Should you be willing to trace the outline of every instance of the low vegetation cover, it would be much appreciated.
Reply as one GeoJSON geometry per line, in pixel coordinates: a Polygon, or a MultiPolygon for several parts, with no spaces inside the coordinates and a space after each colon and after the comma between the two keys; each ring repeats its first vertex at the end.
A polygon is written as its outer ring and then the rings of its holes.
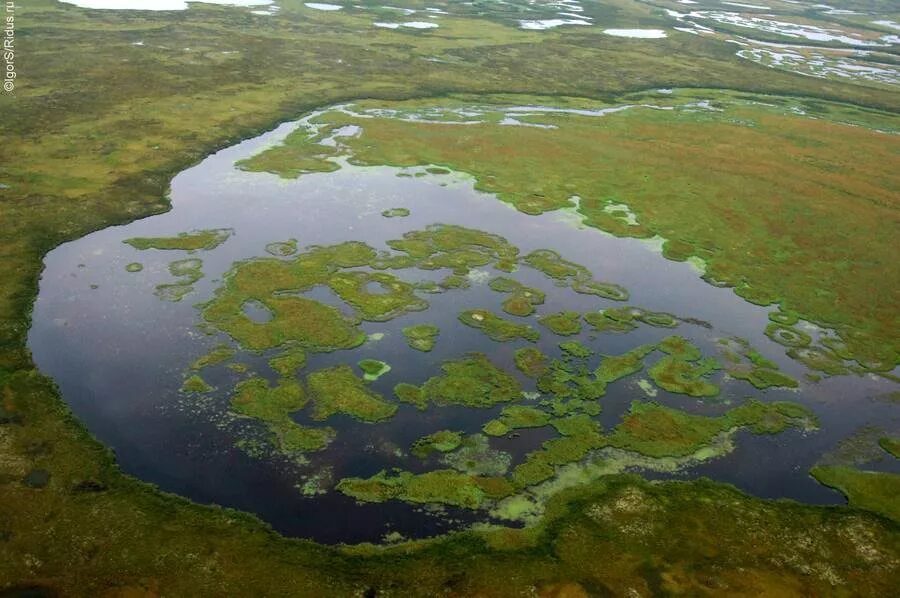
{"type": "MultiPolygon", "coordinates": [[[[270,595],[522,595],[892,595],[898,579],[898,475],[868,461],[817,463],[810,474],[847,497],[847,508],[761,500],[709,479],[654,482],[623,472],[650,471],[667,476],[733,452],[749,434],[816,433],[815,380],[897,382],[896,287],[897,94],[895,84],[869,78],[893,67],[893,45],[867,47],[865,56],[839,39],[803,39],[799,52],[812,64],[816,51],[869,64],[852,75],[808,74],[741,44],[799,42],[777,30],[761,31],[756,8],[617,0],[587,3],[519,2],[396,2],[401,10],[365,2],[330,6],[291,0],[250,7],[195,3],[180,11],[91,10],[66,2],[37,0],[14,7],[21,70],[13,93],[4,93],[0,178],[0,508],[0,593],[14,595],[270,595]],[[275,455],[307,468],[297,494],[467,513],[482,523],[431,540],[335,547],[280,536],[251,514],[193,503],[121,473],[113,455],[73,417],[55,385],[35,368],[26,341],[44,255],[63,241],[168,210],[171,178],[205,156],[314,109],[311,125],[236,164],[245,176],[334,176],[344,168],[389,166],[440,186],[460,176],[527,216],[564,218],[618,237],[641,240],[713,284],[771,311],[754,344],[773,340],[793,363],[741,339],[696,340],[702,323],[662,304],[639,308],[644,296],[569,260],[547,238],[523,250],[494,233],[447,224],[403,228],[386,249],[355,240],[306,249],[304,240],[276,238],[211,281],[212,253],[234,246],[236,232],[217,223],[125,239],[116,269],[186,313],[207,284],[217,289],[197,307],[199,347],[172,377],[179,403],[212,406],[257,434],[237,440],[249,455],[275,455]],[[336,476],[318,460],[343,441],[345,424],[369,430],[456,409],[480,420],[465,428],[437,429],[394,450],[397,467],[336,476]],[[424,325],[413,319],[440,299],[478,289],[486,271],[497,301],[424,325]],[[395,323],[410,360],[429,360],[420,373],[380,351],[371,331],[395,323]],[[457,334],[484,335],[488,353],[454,352],[457,334]],[[605,32],[658,27],[665,37],[628,40],[605,32]],[[593,307],[579,311],[556,304],[557,293],[576,293],[593,307]],[[620,419],[609,395],[625,388],[635,396],[620,419]],[[691,10],[706,33],[671,13],[691,10]],[[518,439],[531,444],[524,455],[508,449],[518,439]],[[324,288],[335,294],[335,306],[320,299],[324,288]]],[[[882,44],[897,17],[879,4],[853,0],[835,10],[807,4],[769,6],[777,18],[882,44]]],[[[381,226],[407,225],[422,216],[418,209],[394,207],[367,215],[381,226]]],[[[872,435],[880,460],[897,458],[897,438],[884,430],[872,435]]]]}

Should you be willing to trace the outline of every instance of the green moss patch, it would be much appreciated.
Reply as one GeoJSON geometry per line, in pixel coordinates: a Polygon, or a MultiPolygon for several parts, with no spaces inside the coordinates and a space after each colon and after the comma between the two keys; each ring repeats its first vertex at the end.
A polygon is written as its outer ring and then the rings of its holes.
{"type": "Polygon", "coordinates": [[[292,379],[281,379],[275,387],[271,387],[264,378],[254,377],[238,384],[231,405],[232,410],[245,416],[258,420],[266,425],[278,450],[286,454],[323,450],[335,436],[334,430],[327,427],[316,428],[299,425],[290,418],[290,414],[301,409],[306,405],[308,398],[299,383],[292,379]]]}
{"type": "Polygon", "coordinates": [[[133,262],[125,265],[125,270],[130,273],[135,273],[140,272],[145,268],[142,264],[137,262],[133,262]]]}
{"type": "Polygon", "coordinates": [[[374,381],[390,371],[392,366],[382,361],[373,359],[365,359],[358,362],[358,365],[364,374],[364,380],[369,381],[374,381]]]}
{"type": "Polygon", "coordinates": [[[441,460],[449,467],[472,476],[484,476],[497,477],[505,475],[509,468],[511,461],[511,457],[508,453],[491,448],[487,437],[481,434],[476,434],[466,437],[458,448],[444,455],[441,460]]]}
{"type": "Polygon", "coordinates": [[[585,267],[562,258],[559,253],[548,249],[540,249],[534,251],[523,258],[524,263],[531,267],[540,271],[549,277],[568,285],[578,281],[589,281],[592,277],[590,271],[585,267]]]}
{"type": "Polygon", "coordinates": [[[696,363],[691,362],[669,355],[656,362],[648,371],[650,378],[661,388],[670,392],[697,397],[712,397],[718,395],[720,390],[718,386],[709,382],[705,378],[722,367],[716,360],[709,358],[696,363]]]}
{"type": "Polygon", "coordinates": [[[472,509],[478,509],[490,498],[484,487],[490,483],[489,479],[482,480],[467,474],[448,469],[433,471],[418,475],[408,472],[401,472],[390,475],[383,471],[370,478],[344,478],[336,486],[337,490],[362,502],[383,502],[394,499],[421,504],[443,504],[472,509]]]}
{"type": "Polygon", "coordinates": [[[900,459],[900,438],[888,437],[881,437],[878,442],[879,446],[894,457],[900,459]]]}
{"type": "Polygon", "coordinates": [[[200,357],[194,361],[190,367],[194,370],[198,370],[224,362],[234,357],[235,353],[234,349],[226,345],[218,345],[211,350],[207,354],[200,357]]]}
{"type": "Polygon", "coordinates": [[[126,239],[123,242],[139,250],[155,249],[160,250],[179,250],[190,251],[214,249],[226,241],[234,232],[229,229],[212,229],[181,233],[173,237],[138,237],[126,239]]]}
{"type": "Polygon", "coordinates": [[[843,375],[849,372],[847,368],[835,353],[819,347],[796,347],[788,350],[788,356],[799,361],[811,369],[819,371],[829,375],[843,375]]]}
{"type": "Polygon", "coordinates": [[[293,347],[286,350],[269,360],[269,366],[276,372],[284,377],[289,377],[295,375],[298,370],[305,366],[307,358],[306,351],[300,347],[293,347]]]}
{"type": "Polygon", "coordinates": [[[365,342],[366,336],[359,329],[356,321],[343,315],[338,309],[314,300],[302,297],[276,296],[257,298],[274,316],[267,322],[256,322],[243,313],[242,305],[253,296],[228,289],[203,307],[202,314],[206,322],[228,334],[244,349],[259,351],[293,343],[312,351],[327,351],[358,346],[365,342]]]}
{"type": "Polygon", "coordinates": [[[562,416],[577,412],[583,412],[595,415],[600,412],[600,407],[596,400],[604,395],[606,391],[606,382],[591,373],[584,363],[573,363],[569,360],[552,360],[546,372],[537,380],[537,386],[540,391],[552,397],[541,404],[549,408],[554,415],[562,416]]]}
{"type": "Polygon", "coordinates": [[[428,352],[432,350],[440,333],[440,329],[436,326],[431,324],[420,324],[402,328],[402,332],[410,347],[419,351],[428,352]]]}
{"type": "Polygon", "coordinates": [[[749,370],[729,369],[728,372],[733,378],[744,380],[750,383],[755,387],[762,390],[772,387],[793,388],[797,388],[799,385],[797,381],[789,376],[778,371],[762,368],[756,368],[749,370]]]}
{"type": "Polygon", "coordinates": [[[296,254],[298,249],[298,243],[296,239],[289,239],[291,240],[280,242],[273,242],[266,245],[265,250],[271,255],[278,257],[287,257],[296,254]]]}
{"type": "Polygon", "coordinates": [[[649,457],[681,457],[691,455],[712,442],[715,437],[723,433],[730,433],[737,428],[746,427],[755,433],[778,433],[791,426],[806,429],[810,427],[814,419],[810,412],[797,404],[782,402],[766,403],[750,401],[718,417],[711,417],[689,414],[654,403],[633,402],[630,411],[607,438],[611,446],[640,453],[649,457]]]}
{"type": "Polygon", "coordinates": [[[187,393],[193,393],[202,394],[209,393],[215,389],[210,385],[197,374],[193,374],[186,379],[181,387],[181,391],[187,393]]]}
{"type": "Polygon", "coordinates": [[[404,234],[402,239],[388,241],[387,245],[397,251],[405,253],[417,261],[419,267],[428,270],[450,268],[456,276],[464,277],[472,268],[485,266],[492,263],[499,266],[503,263],[513,264],[517,260],[518,249],[500,236],[455,225],[436,224],[428,226],[425,230],[413,231],[404,234]]]}
{"type": "Polygon", "coordinates": [[[595,371],[596,378],[607,383],[611,383],[641,370],[644,366],[644,358],[656,349],[655,345],[642,345],[623,354],[612,356],[604,356],[602,361],[595,371]]]}
{"type": "Polygon", "coordinates": [[[607,443],[595,421],[583,415],[554,421],[554,425],[560,429],[564,436],[543,442],[541,449],[527,454],[525,461],[514,468],[511,477],[516,487],[523,488],[535,485],[552,477],[559,466],[580,461],[585,458],[590,451],[605,447],[607,443]]]}
{"type": "Polygon", "coordinates": [[[572,285],[572,290],[577,293],[594,295],[608,299],[618,301],[627,301],[630,296],[628,290],[619,285],[611,283],[592,280],[576,280],[572,285]]]}
{"type": "Polygon", "coordinates": [[[396,405],[386,401],[378,394],[366,387],[362,380],[355,375],[348,365],[340,365],[311,373],[307,378],[307,385],[314,405],[312,417],[317,420],[324,420],[336,414],[345,414],[362,421],[373,423],[393,417],[397,409],[396,405]]]}
{"type": "Polygon", "coordinates": [[[702,356],[700,349],[683,337],[677,336],[668,336],[660,341],[657,346],[659,350],[681,360],[688,361],[694,361],[699,360],[702,356]]]}
{"type": "Polygon", "coordinates": [[[663,328],[674,328],[678,326],[679,320],[671,314],[663,312],[655,312],[642,310],[638,310],[635,316],[635,319],[651,326],[663,328]]]}
{"type": "Polygon", "coordinates": [[[408,383],[400,383],[395,386],[393,390],[395,395],[399,401],[416,406],[418,409],[423,410],[427,407],[427,400],[421,388],[408,383]]]}
{"type": "Polygon", "coordinates": [[[339,165],[327,159],[338,154],[335,147],[323,145],[321,141],[331,132],[333,126],[323,126],[317,130],[301,128],[289,134],[281,144],[268,149],[249,158],[238,161],[235,165],[242,170],[253,172],[268,172],[284,178],[295,178],[303,174],[314,172],[330,172],[340,169],[339,165]]]}
{"type": "Polygon", "coordinates": [[[524,347],[516,350],[514,356],[515,365],[522,373],[529,377],[534,378],[540,377],[546,370],[548,359],[540,350],[534,347],[524,347]]]}
{"type": "Polygon", "coordinates": [[[425,458],[435,452],[439,452],[444,453],[452,451],[459,447],[463,441],[463,433],[446,430],[442,430],[422,437],[415,441],[411,448],[411,453],[420,458],[425,458]]]}
{"type": "Polygon", "coordinates": [[[406,208],[399,207],[397,208],[392,208],[382,211],[381,215],[386,218],[406,217],[410,215],[410,210],[406,208]]]}
{"type": "Polygon", "coordinates": [[[511,341],[520,338],[534,343],[539,339],[540,333],[527,324],[518,324],[505,319],[487,310],[481,309],[473,309],[462,312],[458,317],[459,321],[468,326],[482,331],[493,340],[501,342],[511,341]]]}
{"type": "Polygon", "coordinates": [[[480,353],[473,353],[461,359],[447,361],[442,365],[443,375],[430,378],[421,388],[423,400],[441,405],[463,405],[473,407],[488,407],[499,403],[510,402],[521,398],[522,389],[516,379],[490,362],[486,356],[480,353]]]}
{"type": "Polygon", "coordinates": [[[563,336],[575,335],[581,332],[581,313],[572,311],[565,311],[557,313],[545,315],[538,319],[539,323],[555,334],[563,336]]]}
{"type": "Polygon", "coordinates": [[[338,296],[357,310],[366,321],[385,321],[412,311],[421,311],[427,309],[428,303],[415,294],[416,289],[414,285],[403,281],[389,273],[352,271],[336,273],[329,278],[327,284],[338,296]],[[374,292],[370,290],[373,285],[379,289],[374,292]]]}
{"type": "Polygon", "coordinates": [[[808,334],[792,327],[772,322],[765,328],[765,334],[774,341],[786,347],[804,347],[809,345],[812,339],[808,334]]]}
{"type": "Polygon", "coordinates": [[[837,489],[847,497],[851,506],[875,512],[896,522],[900,522],[900,503],[897,499],[900,494],[900,475],[891,473],[858,470],[853,468],[840,466],[816,466],[809,472],[822,484],[837,489]]]}
{"type": "Polygon", "coordinates": [[[601,311],[602,312],[591,312],[584,314],[583,318],[591,327],[595,331],[601,333],[627,333],[638,327],[631,319],[627,320],[623,320],[612,317],[601,311]]]}
{"type": "Polygon", "coordinates": [[[572,358],[584,360],[590,358],[594,353],[594,351],[579,341],[566,341],[559,344],[560,348],[565,355],[572,358]]]}
{"type": "Polygon", "coordinates": [[[500,276],[491,280],[489,284],[490,288],[498,292],[511,294],[503,301],[502,306],[503,311],[511,315],[522,317],[528,316],[534,312],[536,305],[544,304],[545,298],[545,293],[541,290],[525,286],[512,278],[500,276]]]}

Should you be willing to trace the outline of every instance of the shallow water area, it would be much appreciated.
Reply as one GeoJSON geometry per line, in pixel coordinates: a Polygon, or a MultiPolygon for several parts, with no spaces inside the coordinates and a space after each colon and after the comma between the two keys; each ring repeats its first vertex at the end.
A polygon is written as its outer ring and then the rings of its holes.
{"type": "MultiPolygon", "coordinates": [[[[363,505],[331,488],[341,477],[368,477],[394,467],[418,473],[445,467],[437,454],[423,461],[409,453],[418,438],[442,429],[476,434],[502,407],[431,406],[422,412],[393,398],[392,387],[401,381],[418,385],[439,373],[441,363],[478,350],[532,392],[534,385],[513,366],[515,350],[532,344],[524,340],[499,343],[456,319],[463,310],[483,308],[541,331],[536,346],[549,356],[559,357],[558,342],[575,338],[602,354],[619,354],[675,333],[689,339],[707,355],[716,356],[718,339],[740,336],[799,381],[806,369],[784,356],[784,348],[763,335],[770,309],[751,305],[727,289],[707,285],[690,264],[667,261],[651,243],[614,237],[582,226],[566,212],[524,215],[490,194],[475,191],[473,179],[461,173],[431,174],[423,168],[359,167],[343,162],[340,170],[285,179],[272,174],[242,172],[233,164],[281,141],[296,125],[287,123],[274,131],[222,151],[177,176],[172,183],[172,211],[127,225],[106,229],[57,248],[47,256],[28,344],[40,369],[55,379],[72,410],[102,442],[114,449],[124,471],[198,501],[216,503],[256,513],[283,533],[328,542],[378,541],[393,531],[408,537],[425,537],[488,519],[483,511],[417,505],[396,501],[363,505]],[[473,268],[466,277],[470,288],[418,294],[430,304],[427,310],[410,312],[384,322],[366,321],[359,325],[369,340],[357,349],[309,354],[300,376],[334,366],[355,364],[364,359],[384,361],[391,369],[367,386],[398,407],[394,417],[375,425],[337,414],[324,422],[337,433],[329,449],[296,458],[252,450],[260,435],[259,422],[230,411],[231,386],[250,375],[237,367],[215,366],[199,372],[214,392],[187,394],[180,390],[192,362],[229,339],[221,333],[206,334],[196,304],[210,300],[235,262],[252,258],[273,259],[280,247],[286,260],[292,259],[289,240],[296,239],[299,254],[308,246],[362,241],[381,251],[386,242],[437,223],[462,226],[502,236],[524,254],[547,248],[590,270],[596,279],[624,286],[631,294],[626,304],[576,292],[523,265],[512,275],[489,266],[473,268]],[[674,329],[641,326],[627,335],[595,334],[587,327],[571,337],[556,336],[536,322],[539,316],[570,310],[584,313],[627,304],[687,318],[674,329]],[[232,229],[233,235],[215,248],[193,252],[135,248],[121,241],[136,237],[170,237],[188,230],[232,229]],[[506,295],[490,289],[486,281],[505,274],[547,295],[533,316],[515,319],[500,310],[506,295]],[[156,286],[175,283],[171,263],[189,258],[201,258],[203,275],[181,301],[164,301],[155,294],[156,286]],[[440,330],[434,349],[427,353],[410,349],[401,329],[416,324],[435,324],[440,330]],[[410,214],[389,219],[382,214],[402,207],[410,214]],[[127,270],[133,262],[144,265],[140,272],[127,270]]],[[[881,378],[833,377],[814,385],[801,381],[799,390],[758,391],[744,381],[726,379],[721,372],[712,378],[723,387],[721,397],[709,402],[656,389],[655,400],[668,407],[706,415],[719,415],[751,395],[764,401],[792,400],[811,408],[821,421],[821,431],[762,436],[738,432],[733,452],[676,474],[710,476],[762,496],[786,496],[812,502],[841,503],[841,495],[815,483],[806,473],[819,456],[857,428],[868,423],[898,427],[890,405],[868,398],[896,388],[881,378]]],[[[633,401],[646,401],[645,371],[609,384],[598,420],[608,431],[618,423],[633,401]]],[[[490,440],[491,447],[510,453],[513,464],[555,434],[545,426],[490,440]]],[[[274,354],[240,351],[231,362],[274,380],[266,361],[274,354]]],[[[406,282],[442,279],[449,271],[398,270],[383,270],[406,282]]],[[[353,312],[330,288],[319,286],[302,296],[353,312]]],[[[272,317],[265,308],[248,302],[243,309],[256,322],[272,317]]],[[[314,425],[308,412],[293,416],[299,424],[314,425]]],[[[524,398],[520,404],[535,406],[535,398],[524,398]]]]}

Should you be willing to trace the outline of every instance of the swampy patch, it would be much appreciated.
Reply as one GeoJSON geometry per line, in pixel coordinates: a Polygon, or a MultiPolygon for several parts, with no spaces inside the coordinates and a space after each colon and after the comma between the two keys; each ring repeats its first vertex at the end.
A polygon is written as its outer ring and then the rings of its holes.
{"type": "MultiPolygon", "coordinates": [[[[713,251],[717,239],[699,239],[660,225],[666,215],[641,206],[639,187],[615,188],[590,178],[578,146],[588,134],[621,135],[631,127],[718,127],[728,119],[801,119],[718,96],[722,109],[695,95],[670,94],[625,105],[539,105],[534,97],[492,106],[450,99],[446,103],[336,106],[220,152],[173,179],[171,212],[101,231],[55,249],[47,258],[29,343],[39,366],[59,383],[63,396],[90,430],[114,450],[125,471],[193,499],[255,512],[283,533],[329,542],[377,541],[391,534],[416,539],[483,522],[525,525],[540,516],[549,497],[562,489],[628,470],[654,477],[707,475],[763,497],[789,497],[813,503],[840,503],[845,491],[856,503],[881,505],[892,483],[861,484],[857,470],[816,469],[820,484],[807,474],[835,444],[866,424],[882,426],[887,440],[897,436],[894,405],[869,399],[897,388],[889,378],[894,358],[868,328],[818,326],[789,308],[774,310],[771,280],[744,281],[737,258],[713,251]],[[556,144],[566,161],[532,179],[515,163],[470,162],[451,148],[465,129],[497,144],[515,143],[522,161],[542,144],[556,144]],[[880,495],[860,497],[872,485],[880,495]]],[[[881,476],[900,472],[896,460],[881,463],[881,476]]]]}

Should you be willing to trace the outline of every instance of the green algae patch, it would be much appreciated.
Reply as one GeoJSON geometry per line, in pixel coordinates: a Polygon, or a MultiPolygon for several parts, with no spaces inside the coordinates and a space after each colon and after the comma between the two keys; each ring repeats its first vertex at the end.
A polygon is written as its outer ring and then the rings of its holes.
{"type": "Polygon", "coordinates": [[[670,392],[697,397],[713,397],[719,394],[720,390],[718,386],[709,382],[705,378],[721,368],[720,364],[712,358],[705,359],[697,363],[691,362],[668,355],[655,363],[648,371],[650,378],[661,388],[670,392]]]}
{"type": "Polygon", "coordinates": [[[382,211],[381,215],[386,218],[391,218],[406,217],[410,215],[410,210],[406,208],[399,207],[397,208],[392,208],[382,211]]]}
{"type": "Polygon", "coordinates": [[[369,381],[375,381],[392,369],[390,365],[382,361],[373,359],[365,359],[358,362],[358,365],[364,374],[364,380],[369,381]]]}
{"type": "Polygon", "coordinates": [[[130,273],[135,273],[140,272],[145,268],[142,264],[137,262],[133,262],[125,265],[125,270],[130,273]]]}
{"type": "Polygon", "coordinates": [[[900,523],[900,503],[897,499],[900,494],[900,475],[891,473],[859,470],[850,467],[836,466],[817,466],[810,471],[811,475],[822,484],[837,489],[847,497],[850,505],[877,513],[894,521],[900,523]]]}
{"type": "Polygon", "coordinates": [[[335,486],[337,490],[359,501],[379,503],[394,499],[412,503],[449,505],[470,509],[479,509],[489,497],[476,477],[450,469],[417,474],[404,471],[389,475],[384,471],[370,478],[344,478],[335,486]]]}
{"type": "Polygon", "coordinates": [[[428,303],[415,294],[415,285],[403,281],[389,273],[352,271],[350,272],[338,272],[329,278],[327,284],[339,297],[358,311],[364,320],[375,321],[386,321],[412,311],[421,311],[427,309],[428,303]],[[379,289],[374,292],[370,291],[371,286],[375,286],[379,289]]]}
{"type": "Polygon", "coordinates": [[[656,349],[656,345],[642,345],[623,354],[611,356],[605,356],[595,371],[596,378],[606,383],[610,383],[640,371],[644,366],[644,358],[656,349]]]}
{"type": "Polygon", "coordinates": [[[235,356],[235,350],[227,345],[218,345],[211,350],[207,354],[200,357],[193,362],[190,367],[194,370],[198,370],[227,361],[235,356]]]}
{"type": "Polygon", "coordinates": [[[883,437],[878,440],[879,446],[894,457],[900,459],[900,438],[890,437],[883,437]]]}
{"type": "Polygon", "coordinates": [[[487,437],[482,434],[474,434],[465,438],[456,450],[446,453],[442,458],[443,463],[456,470],[471,476],[480,476],[499,477],[505,475],[511,465],[511,454],[491,448],[487,437]]]}
{"type": "Polygon", "coordinates": [[[210,385],[197,374],[193,374],[186,379],[181,387],[181,391],[187,393],[205,394],[214,390],[214,388],[210,385]]]}
{"type": "Polygon", "coordinates": [[[336,432],[330,427],[320,427],[316,428],[299,425],[290,418],[290,414],[301,409],[306,405],[308,398],[297,380],[281,378],[275,387],[270,387],[268,381],[262,378],[255,377],[239,383],[236,387],[234,396],[231,401],[231,407],[234,412],[260,421],[269,429],[274,444],[280,452],[287,454],[317,451],[324,449],[334,438],[336,432]]]}
{"type": "Polygon", "coordinates": [[[269,366],[280,375],[284,377],[289,377],[295,375],[297,371],[305,366],[307,358],[306,351],[300,347],[293,347],[286,350],[269,360],[269,366]]]}
{"type": "Polygon", "coordinates": [[[439,327],[431,324],[419,324],[411,326],[404,327],[402,332],[409,346],[417,351],[427,352],[431,351],[435,345],[440,332],[439,327]]]}
{"type": "Polygon", "coordinates": [[[377,393],[367,388],[361,379],[356,376],[350,366],[340,365],[311,373],[307,378],[307,384],[313,403],[313,419],[321,421],[337,414],[345,414],[362,421],[372,423],[388,419],[394,415],[397,409],[396,405],[386,401],[377,393]]]}
{"type": "Polygon", "coordinates": [[[812,340],[810,336],[804,332],[789,326],[772,322],[765,328],[765,334],[774,341],[786,347],[805,347],[809,345],[812,340]]]}
{"type": "Polygon", "coordinates": [[[214,249],[226,241],[234,232],[230,229],[210,229],[181,233],[173,237],[137,237],[124,240],[123,242],[139,250],[155,249],[160,250],[181,250],[186,251],[209,250],[214,249]]]}
{"type": "Polygon", "coordinates": [[[463,443],[463,433],[446,430],[442,430],[422,437],[415,441],[411,448],[411,453],[417,457],[424,459],[435,452],[447,453],[456,449],[463,443]]]}
{"type": "Polygon", "coordinates": [[[522,373],[531,378],[538,378],[546,372],[548,359],[540,350],[535,347],[524,347],[516,350],[514,356],[515,365],[522,373]]]}
{"type": "Polygon", "coordinates": [[[582,325],[581,322],[581,313],[573,311],[565,311],[552,314],[545,315],[537,319],[539,323],[555,334],[562,336],[568,336],[575,335],[581,332],[582,325]]]}
{"type": "Polygon", "coordinates": [[[472,407],[489,407],[499,403],[510,402],[521,398],[522,389],[517,380],[511,375],[495,366],[483,353],[471,353],[463,358],[445,362],[441,367],[445,374],[429,378],[421,388],[423,401],[435,403],[439,405],[462,405],[472,407]]]}
{"type": "Polygon", "coordinates": [[[458,317],[459,321],[468,326],[480,330],[493,340],[500,342],[507,342],[520,338],[535,343],[540,337],[539,332],[526,324],[518,324],[505,319],[487,310],[481,309],[472,309],[460,313],[458,317]]]}

